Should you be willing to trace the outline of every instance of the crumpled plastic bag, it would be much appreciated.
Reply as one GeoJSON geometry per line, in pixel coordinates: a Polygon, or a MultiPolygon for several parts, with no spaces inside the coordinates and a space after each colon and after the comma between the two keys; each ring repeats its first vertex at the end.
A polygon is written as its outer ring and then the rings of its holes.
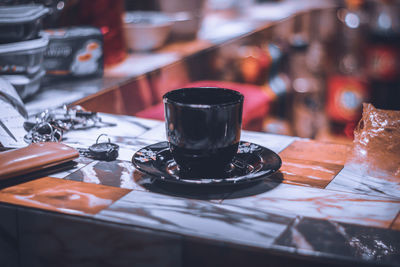
{"type": "Polygon", "coordinates": [[[350,166],[357,168],[359,172],[375,177],[392,178],[400,178],[400,111],[394,110],[383,110],[375,108],[372,104],[364,103],[362,117],[357,126],[354,132],[354,137],[352,154],[347,161],[350,166]]]}

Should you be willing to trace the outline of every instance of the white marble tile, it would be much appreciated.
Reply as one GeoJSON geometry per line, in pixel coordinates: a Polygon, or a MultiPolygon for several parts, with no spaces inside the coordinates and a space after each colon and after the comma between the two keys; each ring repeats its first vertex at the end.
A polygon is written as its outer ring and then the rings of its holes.
{"type": "Polygon", "coordinates": [[[322,189],[284,184],[280,184],[269,191],[254,196],[241,198],[235,198],[234,193],[226,200],[221,203],[228,204],[268,211],[289,213],[316,218],[327,219],[342,222],[373,226],[385,227],[389,227],[392,221],[400,210],[400,200],[387,198],[322,189]]]}
{"type": "Polygon", "coordinates": [[[113,141],[119,145],[119,154],[117,158],[119,160],[127,161],[131,162],[133,156],[135,152],[146,146],[159,142],[159,140],[155,140],[138,138],[120,138],[120,137],[113,141]]]}
{"type": "Polygon", "coordinates": [[[100,138],[99,142],[107,142],[109,136],[111,142],[119,143],[119,138],[123,137],[129,138],[133,138],[146,132],[150,130],[154,127],[156,127],[162,123],[158,121],[145,119],[129,116],[114,115],[110,114],[100,113],[99,114],[103,122],[113,123],[117,125],[113,126],[109,126],[97,128],[93,128],[82,130],[71,130],[65,133],[64,136],[63,143],[68,144],[75,147],[87,147],[95,143],[97,138],[102,134],[106,134],[107,137],[104,136],[100,138]]]}
{"type": "Polygon", "coordinates": [[[159,142],[159,140],[155,140],[147,139],[136,138],[135,141],[137,141],[133,144],[120,143],[119,155],[117,159],[122,160],[131,161],[134,154],[136,152],[142,148],[159,142]]]}
{"type": "Polygon", "coordinates": [[[166,133],[165,124],[164,122],[160,122],[160,124],[151,129],[144,133],[138,136],[139,137],[143,139],[157,140],[161,141],[165,141],[167,140],[166,133]]]}
{"type": "Polygon", "coordinates": [[[135,168],[131,162],[123,161],[119,161],[117,160],[108,162],[106,161],[94,161],[86,166],[71,174],[65,177],[65,179],[70,180],[79,181],[87,183],[98,184],[128,189],[139,190],[146,190],[135,181],[134,174],[135,168]]]}
{"type": "MultiPolygon", "coordinates": [[[[284,149],[294,141],[299,138],[288,136],[278,135],[265,133],[261,132],[257,132],[242,130],[241,135],[241,140],[250,142],[255,143],[270,149],[277,153],[278,153],[284,149]]],[[[166,132],[165,125],[163,124],[157,126],[150,130],[140,136],[140,138],[146,138],[155,140],[166,141],[166,132]]]]}
{"type": "Polygon", "coordinates": [[[220,205],[205,201],[195,200],[180,198],[147,192],[136,191],[132,191],[106,209],[94,216],[98,219],[132,225],[136,225],[193,236],[213,239],[263,247],[270,245],[286,228],[289,223],[294,219],[294,216],[286,216],[269,213],[252,209],[226,205],[220,205]]]}
{"type": "Polygon", "coordinates": [[[326,188],[328,189],[341,191],[358,193],[372,195],[396,198],[400,200],[400,180],[396,179],[386,179],[373,177],[365,174],[361,174],[358,172],[346,166],[342,170],[330,183],[326,188]]]}
{"type": "Polygon", "coordinates": [[[241,140],[247,141],[258,144],[265,147],[270,149],[275,152],[278,153],[284,149],[289,145],[295,140],[299,138],[294,137],[281,135],[271,134],[260,132],[255,132],[242,130],[241,136],[241,140]]]}

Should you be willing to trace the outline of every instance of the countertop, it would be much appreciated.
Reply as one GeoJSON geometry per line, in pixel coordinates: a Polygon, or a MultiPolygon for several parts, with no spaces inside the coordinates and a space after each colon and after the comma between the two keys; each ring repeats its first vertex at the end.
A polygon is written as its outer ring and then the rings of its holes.
{"type": "Polygon", "coordinates": [[[134,152],[145,146],[165,140],[165,127],[163,122],[127,116],[100,114],[104,122],[115,122],[117,126],[67,132],[63,143],[78,148],[85,148],[94,143],[100,134],[107,134],[112,141],[120,145],[119,157],[114,161],[99,161],[81,156],[73,169],[56,173],[4,188],[0,190],[0,253],[3,266],[130,266],[134,263],[140,266],[294,266],[361,266],[400,266],[400,181],[357,174],[346,166],[346,156],[351,152],[351,146],[341,144],[325,143],[294,137],[255,132],[242,131],[241,140],[259,144],[279,154],[284,162],[279,172],[256,183],[247,185],[210,188],[173,186],[135,170],[131,161],[134,152]]]}
{"type": "MultiPolygon", "coordinates": [[[[82,156],[75,160],[76,166],[70,170],[40,175],[34,179],[24,179],[0,190],[0,260],[3,266],[262,266],[400,266],[400,182],[394,179],[379,178],[357,173],[346,165],[346,158],[352,149],[351,145],[327,143],[294,137],[255,132],[242,131],[242,139],[268,148],[280,155],[284,164],[278,173],[264,178],[259,182],[241,186],[209,188],[189,188],[172,186],[135,170],[131,162],[132,154],[142,147],[165,140],[165,127],[163,122],[128,116],[99,113],[103,120],[116,123],[116,127],[106,127],[66,133],[63,143],[76,148],[86,148],[95,142],[99,134],[106,134],[121,147],[116,161],[98,161],[82,156]]],[[[204,38],[193,41],[169,44],[162,49],[148,54],[132,54],[118,66],[106,69],[104,77],[72,81],[65,81],[45,86],[26,106],[30,114],[49,108],[71,103],[86,97],[116,88],[152,71],[172,65],[185,58],[257,29],[259,25],[283,19],[300,10],[289,7],[291,1],[282,1],[274,5],[265,4],[242,14],[247,20],[225,20],[224,34],[234,24],[236,31],[219,39],[220,34],[202,31],[199,36],[204,38]],[[143,61],[150,64],[136,64],[143,61]]],[[[215,16],[206,25],[214,28],[215,16]]],[[[314,8],[320,1],[307,1],[314,8]]]]}

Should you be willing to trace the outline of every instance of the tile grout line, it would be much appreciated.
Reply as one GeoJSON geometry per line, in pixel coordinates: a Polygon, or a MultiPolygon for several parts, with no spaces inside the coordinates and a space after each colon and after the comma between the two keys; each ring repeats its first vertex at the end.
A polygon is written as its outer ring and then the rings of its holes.
{"type": "MultiPolygon", "coordinates": [[[[327,184],[323,189],[326,189],[329,185],[330,184],[331,184],[334,179],[342,172],[345,166],[346,165],[342,165],[342,167],[340,171],[336,173],[336,174],[327,184]]],[[[330,190],[332,189],[328,189],[326,190],[330,190]]]]}
{"type": "Polygon", "coordinates": [[[360,192],[348,191],[341,190],[339,189],[323,188],[323,190],[334,192],[338,192],[350,194],[360,195],[367,196],[371,197],[375,199],[381,199],[379,198],[390,200],[397,202],[400,202],[400,198],[398,197],[382,195],[378,195],[365,193],[360,192]]]}
{"type": "Polygon", "coordinates": [[[303,218],[304,218],[303,216],[296,214],[296,215],[287,226],[274,240],[272,243],[274,245],[279,245],[275,243],[279,240],[286,232],[287,231],[293,228],[296,223],[297,222],[298,222],[303,218]]]}
{"type": "Polygon", "coordinates": [[[395,229],[393,229],[393,227],[397,219],[400,219],[400,211],[399,211],[389,226],[388,229],[394,230],[398,231],[395,229]]]}

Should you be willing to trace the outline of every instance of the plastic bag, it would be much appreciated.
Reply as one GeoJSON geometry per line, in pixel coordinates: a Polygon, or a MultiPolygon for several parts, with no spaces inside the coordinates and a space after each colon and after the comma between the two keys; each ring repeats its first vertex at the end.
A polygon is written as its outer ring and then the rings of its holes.
{"type": "Polygon", "coordinates": [[[375,108],[372,104],[363,103],[363,115],[354,132],[353,150],[351,155],[348,160],[348,164],[360,172],[374,177],[393,178],[400,178],[400,111],[390,110],[383,110],[375,108]]]}

